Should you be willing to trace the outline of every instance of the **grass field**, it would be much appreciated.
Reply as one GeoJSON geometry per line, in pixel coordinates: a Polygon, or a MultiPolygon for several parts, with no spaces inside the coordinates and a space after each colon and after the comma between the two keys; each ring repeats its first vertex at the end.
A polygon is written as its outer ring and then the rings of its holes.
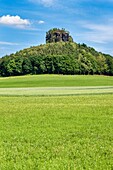
{"type": "Polygon", "coordinates": [[[85,76],[81,75],[71,75],[73,76],[67,75],[30,75],[26,76],[10,77],[8,77],[0,78],[0,88],[17,87],[51,87],[62,87],[79,86],[113,86],[113,77],[105,76],[101,76],[95,75],[93,76],[89,75],[85,76]]]}
{"type": "Polygon", "coordinates": [[[97,76],[53,76],[45,75],[43,76],[32,76],[5,78],[0,78],[0,151],[0,170],[86,170],[113,170],[113,77],[97,76]],[[23,84],[21,84],[21,80],[24,80],[23,84]]]}
{"type": "Polygon", "coordinates": [[[39,87],[35,88],[37,87],[27,88],[0,88],[0,95],[3,96],[66,96],[81,95],[85,95],[90,94],[88,95],[101,94],[113,94],[113,86],[89,86],[85,87],[39,87]]]}

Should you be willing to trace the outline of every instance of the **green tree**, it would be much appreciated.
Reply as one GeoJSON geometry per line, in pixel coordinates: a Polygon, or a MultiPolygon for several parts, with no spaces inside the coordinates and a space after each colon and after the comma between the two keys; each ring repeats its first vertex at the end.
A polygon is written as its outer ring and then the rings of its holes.
{"type": "Polygon", "coordinates": [[[30,58],[24,57],[22,65],[22,72],[23,74],[27,74],[31,73],[32,69],[32,65],[30,60],[28,59],[30,58]]]}

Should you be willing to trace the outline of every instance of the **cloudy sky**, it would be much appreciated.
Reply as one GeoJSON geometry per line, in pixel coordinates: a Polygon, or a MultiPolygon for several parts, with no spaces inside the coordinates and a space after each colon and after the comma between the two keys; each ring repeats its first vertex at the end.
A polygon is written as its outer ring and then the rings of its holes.
{"type": "Polygon", "coordinates": [[[94,47],[96,50],[113,55],[113,0],[55,0],[0,0],[0,57],[4,56],[4,55],[12,53],[27,47],[33,46],[45,43],[45,39],[46,31],[52,28],[64,28],[69,31],[73,38],[75,42],[80,43],[85,43],[89,46],[94,47]]]}

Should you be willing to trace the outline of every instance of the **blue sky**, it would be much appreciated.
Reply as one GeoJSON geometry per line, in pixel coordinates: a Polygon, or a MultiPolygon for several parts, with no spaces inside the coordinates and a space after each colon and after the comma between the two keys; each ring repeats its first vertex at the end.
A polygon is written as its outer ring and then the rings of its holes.
{"type": "Polygon", "coordinates": [[[45,43],[45,39],[46,31],[52,28],[64,28],[69,31],[73,38],[75,42],[80,43],[84,43],[94,48],[99,51],[113,55],[113,0],[94,0],[96,1],[90,0],[21,0],[23,1],[15,0],[0,0],[0,57],[4,56],[4,55],[13,53],[27,47],[33,46],[45,43]]]}

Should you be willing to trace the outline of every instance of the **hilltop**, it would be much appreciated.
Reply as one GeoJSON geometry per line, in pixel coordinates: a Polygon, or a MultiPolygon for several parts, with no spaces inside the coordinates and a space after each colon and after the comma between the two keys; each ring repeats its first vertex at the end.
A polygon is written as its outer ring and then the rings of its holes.
{"type": "MultiPolygon", "coordinates": [[[[67,40],[64,38],[65,42],[60,39],[61,35],[60,33],[58,37],[59,41],[54,41],[49,42],[49,39],[47,39],[48,33],[46,35],[46,39],[47,43],[45,44],[24,49],[8,56],[7,55],[1,58],[0,61],[0,76],[12,76],[16,75],[37,74],[80,74],[78,75],[85,74],[92,74],[90,75],[96,74],[109,75],[113,75],[113,60],[112,56],[98,52],[93,48],[89,47],[85,44],[77,44],[75,41],[74,43],[72,37],[66,31],[66,34],[63,31],[63,35],[65,35],[67,35],[62,37],[68,37],[68,39],[67,40]],[[71,41],[67,41],[70,39],[71,39],[71,41]]],[[[49,34],[50,36],[50,31],[49,34]]]]}
{"type": "Polygon", "coordinates": [[[46,43],[59,42],[73,42],[73,40],[72,35],[71,37],[69,31],[66,31],[66,30],[62,28],[63,29],[54,28],[52,29],[51,29],[47,32],[46,33],[46,43]]]}

